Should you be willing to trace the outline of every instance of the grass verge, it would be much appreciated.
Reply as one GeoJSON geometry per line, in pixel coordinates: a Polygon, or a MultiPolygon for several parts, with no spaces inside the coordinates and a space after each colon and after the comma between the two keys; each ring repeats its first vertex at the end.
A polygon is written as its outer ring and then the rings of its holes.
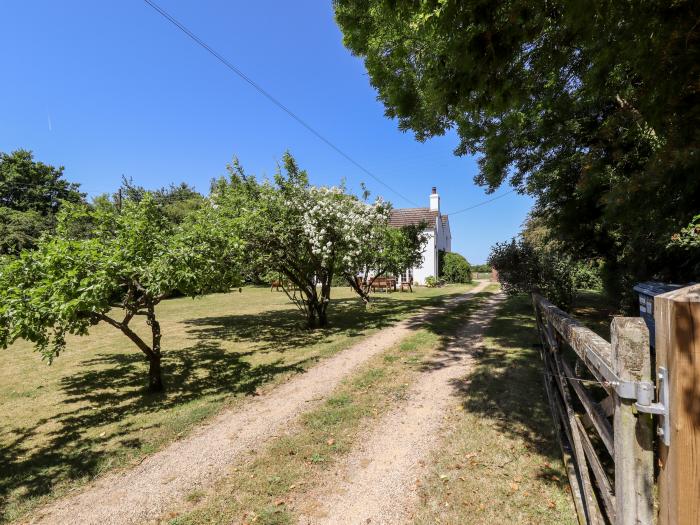
{"type": "MultiPolygon", "coordinates": [[[[385,352],[373,358],[340,384],[330,397],[318,407],[303,415],[297,425],[284,436],[276,439],[257,456],[234,470],[203,497],[199,497],[168,517],[170,525],[190,525],[220,523],[253,523],[261,525],[277,525],[294,523],[297,497],[314,487],[322,472],[333,468],[339,459],[351,450],[363,430],[402,401],[413,382],[419,376],[425,358],[442,347],[458,325],[475,309],[486,294],[479,294],[473,299],[451,309],[447,314],[436,317],[429,327],[421,329],[385,352]]],[[[305,509],[305,513],[313,513],[314,509],[305,509]]]]}
{"type": "MultiPolygon", "coordinates": [[[[303,319],[282,293],[272,292],[267,288],[244,287],[243,293],[215,294],[196,300],[181,298],[161,302],[157,311],[163,329],[164,377],[167,391],[160,396],[144,393],[147,366],[138,350],[119,332],[106,325],[96,325],[87,337],[69,337],[67,350],[49,367],[44,365],[28,343],[19,342],[4,351],[0,375],[0,523],[21,518],[37,506],[78,487],[108,470],[130,466],[185,434],[224,407],[239,403],[246,396],[264,390],[361,340],[368,335],[422,308],[469,289],[465,286],[450,286],[438,289],[417,288],[415,293],[376,294],[374,308],[367,310],[347,288],[334,289],[329,329],[313,331],[303,329],[303,319]]],[[[136,327],[142,335],[148,335],[146,325],[136,327]]]]}
{"type": "Polygon", "coordinates": [[[523,524],[573,524],[577,523],[542,383],[541,363],[536,345],[538,341],[529,296],[516,296],[506,300],[486,333],[483,349],[477,353],[473,372],[457,385],[461,393],[461,403],[449,419],[451,423],[444,443],[434,456],[430,475],[421,485],[419,507],[415,516],[415,524],[489,524],[494,523],[523,524]]]}

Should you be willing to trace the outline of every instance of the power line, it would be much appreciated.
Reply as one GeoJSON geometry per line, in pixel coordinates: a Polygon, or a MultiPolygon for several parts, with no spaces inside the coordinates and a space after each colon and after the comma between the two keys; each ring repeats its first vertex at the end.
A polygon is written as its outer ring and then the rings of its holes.
{"type": "Polygon", "coordinates": [[[516,191],[518,188],[514,188],[500,195],[484,201],[468,207],[451,213],[445,215],[451,216],[468,211],[473,209],[490,203],[506,196],[516,191]]]}
{"type": "Polygon", "coordinates": [[[293,119],[351,163],[380,184],[407,202],[416,206],[417,204],[387,184],[362,165],[324,136],[261,86],[225,58],[167,12],[151,0],[144,0],[148,5],[165,18],[191,39],[208,52],[267,99],[290,116],[293,119]]]}

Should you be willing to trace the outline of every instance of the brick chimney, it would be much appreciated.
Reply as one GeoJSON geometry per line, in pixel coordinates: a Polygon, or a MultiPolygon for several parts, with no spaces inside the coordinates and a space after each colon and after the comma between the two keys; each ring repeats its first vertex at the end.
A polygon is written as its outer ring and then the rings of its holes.
{"type": "Polygon", "coordinates": [[[439,212],[440,210],[440,198],[438,194],[437,193],[436,187],[432,187],[432,191],[430,197],[430,210],[439,212]]]}

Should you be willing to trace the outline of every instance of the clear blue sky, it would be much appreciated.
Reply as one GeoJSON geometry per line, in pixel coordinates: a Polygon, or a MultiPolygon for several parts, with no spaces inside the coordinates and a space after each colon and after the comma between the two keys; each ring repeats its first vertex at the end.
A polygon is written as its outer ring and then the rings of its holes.
{"type": "MultiPolygon", "coordinates": [[[[358,192],[360,180],[399,207],[412,206],[386,190],[282,112],[140,0],[100,2],[3,0],[0,9],[0,48],[3,52],[0,92],[0,152],[21,148],[34,150],[37,160],[65,166],[67,179],[80,183],[89,196],[117,189],[122,173],[149,188],[185,181],[206,193],[210,178],[223,174],[225,164],[236,154],[250,173],[271,174],[283,152],[289,148],[316,184],[336,184],[345,177],[350,189],[358,192]]],[[[426,206],[431,186],[437,186],[442,199],[442,211],[449,213],[490,198],[472,182],[477,169],[475,159],[452,156],[457,140],[452,134],[422,144],[397,129],[397,123],[386,118],[362,64],[345,49],[329,1],[205,1],[159,0],[160,5],[349,155],[412,200],[426,206]]],[[[487,205],[450,217],[454,249],[475,263],[484,262],[493,243],[516,235],[532,201],[514,193],[487,205]]]]}

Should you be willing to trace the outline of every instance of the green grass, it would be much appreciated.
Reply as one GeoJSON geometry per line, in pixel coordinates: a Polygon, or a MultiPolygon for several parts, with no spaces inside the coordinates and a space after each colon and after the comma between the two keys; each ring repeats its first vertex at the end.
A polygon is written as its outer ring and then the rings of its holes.
{"type": "Polygon", "coordinates": [[[602,291],[592,290],[579,290],[577,296],[575,304],[571,311],[571,315],[576,318],[589,328],[608,341],[610,341],[610,325],[614,315],[619,315],[617,303],[608,298],[602,291]]]}
{"type": "MultiPolygon", "coordinates": [[[[161,302],[157,311],[163,330],[165,394],[153,395],[145,392],[147,366],[141,354],[120,332],[104,324],[95,326],[87,338],[70,337],[66,351],[50,366],[45,365],[27,342],[18,342],[3,352],[0,376],[0,523],[20,518],[45,501],[59,496],[110,469],[129,466],[183,435],[222,408],[240,402],[245,396],[261,392],[292,374],[308,368],[319,359],[333,354],[422,307],[440,302],[443,298],[469,289],[462,285],[435,289],[417,288],[415,293],[377,294],[375,307],[367,311],[347,287],[334,290],[328,330],[305,331],[300,315],[283,294],[256,287],[244,288],[243,293],[216,294],[195,300],[180,298],[161,302]]],[[[137,328],[144,335],[148,334],[145,324],[137,328]]]]}
{"type": "Polygon", "coordinates": [[[414,380],[421,374],[427,357],[445,347],[457,326],[464,322],[486,294],[481,293],[475,298],[459,305],[383,353],[371,359],[352,375],[344,380],[321,406],[304,414],[298,424],[285,435],[272,441],[268,447],[249,462],[236,468],[209,491],[208,497],[174,510],[168,518],[171,525],[194,525],[220,523],[254,523],[258,525],[271,525],[296,523],[296,511],[301,503],[305,514],[313,515],[317,510],[312,502],[303,497],[321,478],[322,473],[333,469],[337,462],[355,446],[362,430],[372,427],[372,423],[403,401],[414,380]]]}
{"type": "Polygon", "coordinates": [[[507,298],[487,332],[483,350],[476,354],[473,372],[457,385],[462,400],[450,419],[450,431],[442,447],[434,456],[430,475],[420,490],[420,507],[415,517],[416,524],[571,524],[577,523],[542,382],[541,364],[537,348],[538,338],[533,319],[531,301],[525,296],[507,298]]]}

